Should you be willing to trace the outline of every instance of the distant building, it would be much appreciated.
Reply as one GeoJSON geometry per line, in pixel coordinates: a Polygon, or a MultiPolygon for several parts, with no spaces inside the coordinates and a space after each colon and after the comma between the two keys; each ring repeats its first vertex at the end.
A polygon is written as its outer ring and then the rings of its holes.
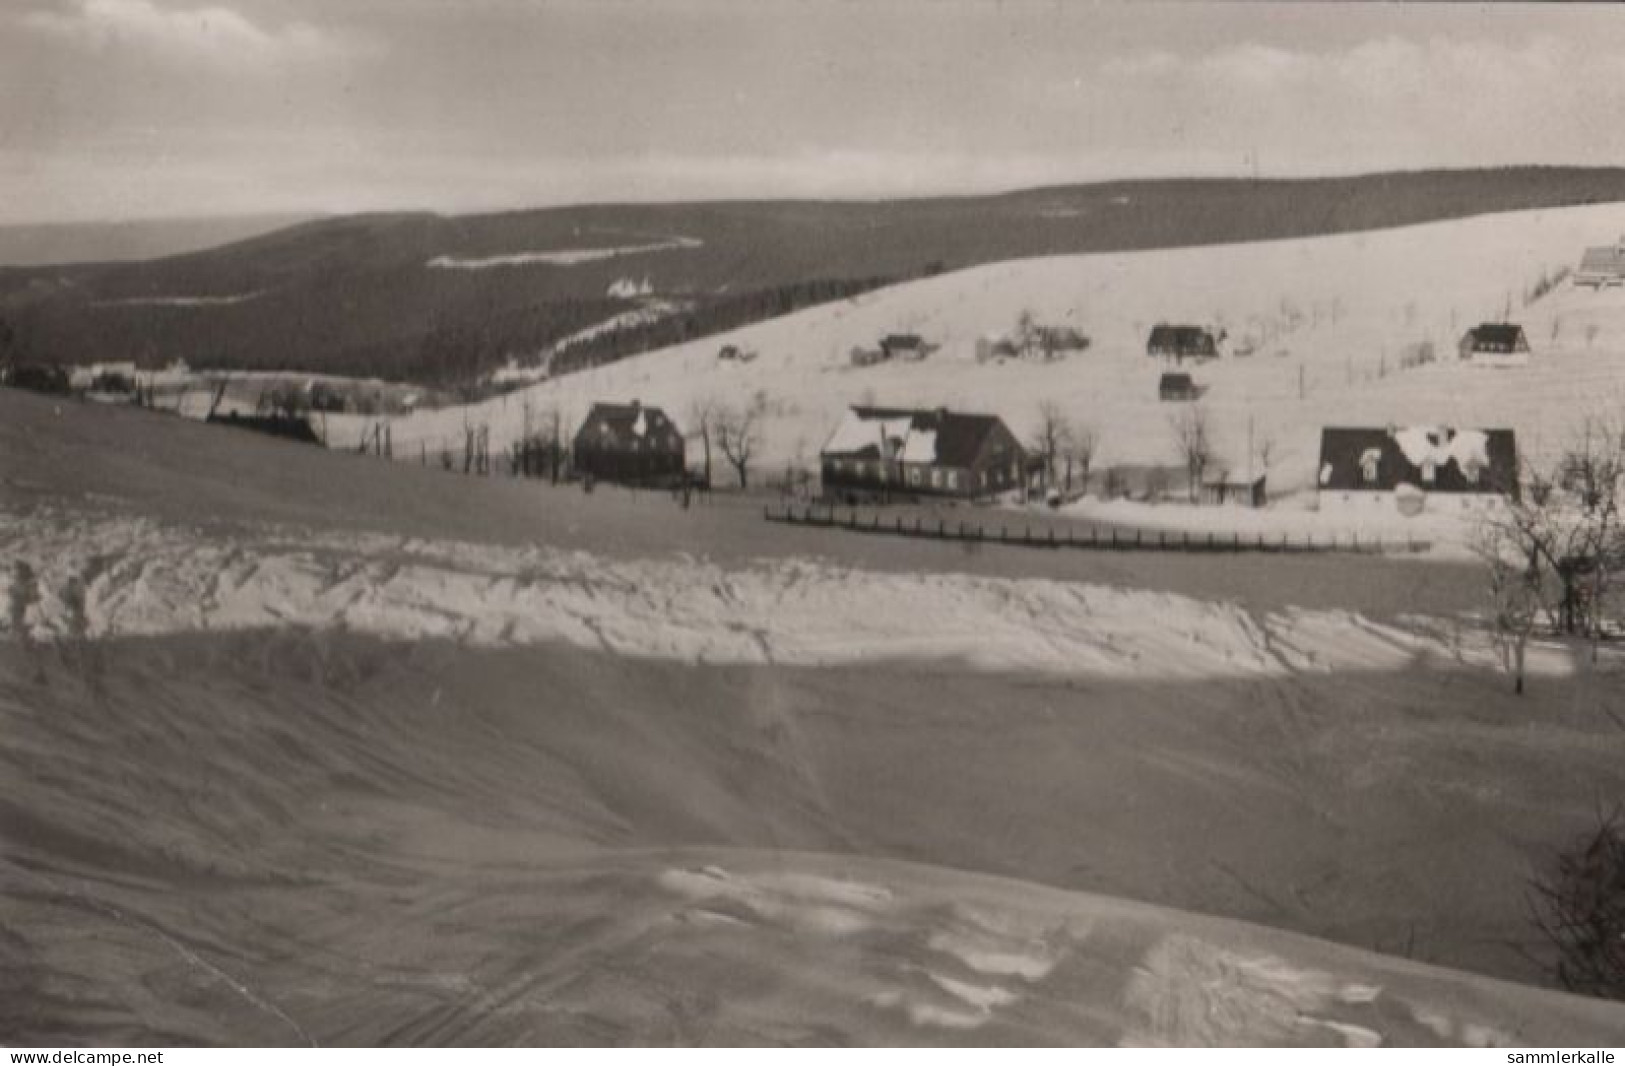
{"type": "Polygon", "coordinates": [[[1203,389],[1195,383],[1190,374],[1179,372],[1169,372],[1161,375],[1158,387],[1159,400],[1163,402],[1188,402],[1198,400],[1203,389]]]}
{"type": "Polygon", "coordinates": [[[1486,323],[1468,330],[1459,344],[1460,358],[1475,365],[1500,367],[1527,365],[1531,351],[1525,332],[1521,326],[1513,323],[1486,323]]]}
{"type": "Polygon", "coordinates": [[[924,359],[932,349],[920,335],[909,333],[890,334],[881,339],[880,346],[884,359],[898,359],[917,360],[924,359]]]}
{"type": "Polygon", "coordinates": [[[1457,509],[1489,506],[1505,495],[1517,495],[1518,462],[1514,432],[1509,429],[1460,429],[1426,426],[1402,428],[1326,428],[1322,432],[1318,489],[1321,511],[1367,512],[1378,509],[1395,509],[1410,515],[1441,504],[1457,509]]]}
{"type": "Polygon", "coordinates": [[[682,480],[686,472],[685,444],[681,432],[660,408],[644,406],[635,400],[625,404],[595,403],[573,439],[572,468],[578,476],[609,482],[629,484],[668,484],[682,480]]]}
{"type": "Polygon", "coordinates": [[[1596,288],[1625,285],[1625,235],[1612,245],[1585,248],[1580,266],[1573,276],[1574,285],[1596,288]]]}
{"type": "Polygon", "coordinates": [[[1252,508],[1262,508],[1267,501],[1265,476],[1248,477],[1223,470],[1204,474],[1201,483],[1201,501],[1208,504],[1241,506],[1252,508]]]}
{"type": "Polygon", "coordinates": [[[1160,324],[1153,327],[1147,340],[1147,354],[1154,358],[1174,359],[1177,363],[1187,359],[1209,359],[1219,357],[1221,338],[1205,327],[1189,325],[1174,325],[1160,324]]]}
{"type": "Polygon", "coordinates": [[[1019,348],[1012,339],[1002,334],[988,334],[978,338],[975,344],[975,357],[978,362],[985,362],[991,359],[999,360],[1015,358],[1019,355],[1019,348]]]}
{"type": "Polygon", "coordinates": [[[1038,350],[1047,357],[1052,357],[1061,353],[1087,350],[1090,345],[1090,338],[1074,327],[1039,325],[1034,332],[1034,343],[1038,350]]]}
{"type": "Polygon", "coordinates": [[[852,406],[820,453],[823,489],[826,496],[928,495],[970,498],[989,496],[1026,487],[1036,465],[1006,424],[997,415],[954,413],[946,409],[906,409],[852,406]]]}

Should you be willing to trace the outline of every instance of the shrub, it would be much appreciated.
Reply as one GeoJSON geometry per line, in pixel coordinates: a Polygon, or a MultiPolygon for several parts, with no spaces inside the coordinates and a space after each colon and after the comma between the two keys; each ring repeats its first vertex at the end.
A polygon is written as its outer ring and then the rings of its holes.
{"type": "Polygon", "coordinates": [[[1535,924],[1556,949],[1555,977],[1570,991],[1611,999],[1625,999],[1625,830],[1616,811],[1600,819],[1597,828],[1557,856],[1552,869],[1533,882],[1535,924]]]}

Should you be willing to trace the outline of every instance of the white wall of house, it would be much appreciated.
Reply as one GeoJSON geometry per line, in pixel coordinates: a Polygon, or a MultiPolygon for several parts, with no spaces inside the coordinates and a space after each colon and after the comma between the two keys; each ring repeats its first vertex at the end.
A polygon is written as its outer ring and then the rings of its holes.
{"type": "MultiPolygon", "coordinates": [[[[1322,514],[1346,515],[1352,518],[1386,513],[1401,514],[1397,492],[1392,490],[1344,490],[1320,489],[1317,495],[1318,509],[1322,514]]],[[[1461,514],[1482,513],[1501,506],[1501,497],[1495,493],[1474,493],[1437,492],[1423,494],[1422,514],[1461,514]]]]}
{"type": "Polygon", "coordinates": [[[1524,366],[1528,365],[1530,358],[1530,352],[1472,352],[1464,361],[1471,366],[1493,368],[1502,368],[1524,366]]]}

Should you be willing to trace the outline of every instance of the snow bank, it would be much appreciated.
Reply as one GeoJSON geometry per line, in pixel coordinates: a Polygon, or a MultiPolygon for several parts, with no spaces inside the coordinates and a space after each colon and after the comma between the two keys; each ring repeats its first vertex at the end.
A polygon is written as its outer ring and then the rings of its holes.
{"type": "MultiPolygon", "coordinates": [[[[1287,611],[1256,617],[1236,605],[1167,593],[1050,580],[869,572],[801,558],[732,568],[684,556],[623,561],[541,547],[523,549],[373,536],[302,536],[287,532],[225,538],[131,519],[90,521],[35,513],[0,519],[0,545],[37,575],[41,596],[23,617],[29,637],[50,639],[83,630],[93,637],[298,626],[337,627],[395,638],[440,638],[487,646],[563,643],[622,655],[692,662],[820,665],[895,660],[952,661],[973,669],[1167,682],[1208,678],[1267,678],[1308,670],[1393,670],[1430,658],[1492,663],[1487,644],[1447,623],[1402,629],[1339,611],[1287,611]],[[76,620],[74,586],[83,586],[83,624],[76,620]]],[[[1561,673],[1571,668],[1563,650],[1535,651],[1531,670],[1561,673]]]]}

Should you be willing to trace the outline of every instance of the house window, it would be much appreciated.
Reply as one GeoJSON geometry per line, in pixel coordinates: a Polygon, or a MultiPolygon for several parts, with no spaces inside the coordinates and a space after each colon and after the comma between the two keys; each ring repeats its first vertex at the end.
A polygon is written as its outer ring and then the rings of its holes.
{"type": "Polygon", "coordinates": [[[910,467],[908,470],[908,483],[912,486],[918,487],[921,482],[921,470],[917,467],[910,467]]]}
{"type": "Polygon", "coordinates": [[[1436,480],[1436,463],[1430,459],[1424,461],[1421,468],[1422,478],[1423,483],[1427,485],[1433,485],[1436,480]]]}
{"type": "Polygon", "coordinates": [[[931,487],[940,489],[942,486],[942,471],[934,468],[931,472],[931,487]]]}
{"type": "Polygon", "coordinates": [[[959,490],[959,473],[956,471],[950,471],[947,475],[947,484],[949,489],[954,490],[959,490]]]}

